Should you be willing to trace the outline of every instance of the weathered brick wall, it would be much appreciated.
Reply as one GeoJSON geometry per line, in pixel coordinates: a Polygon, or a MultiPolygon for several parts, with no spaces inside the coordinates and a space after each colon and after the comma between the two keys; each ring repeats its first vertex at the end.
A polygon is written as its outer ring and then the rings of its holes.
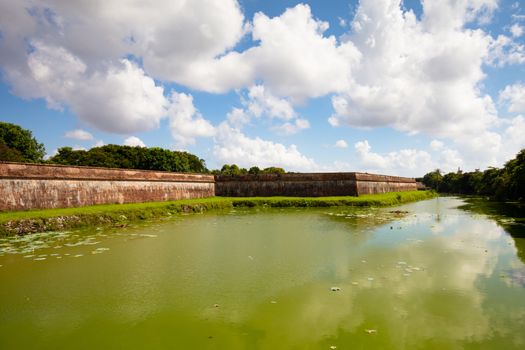
{"type": "Polygon", "coordinates": [[[302,196],[306,197],[355,195],[398,191],[417,190],[415,179],[360,173],[322,173],[274,174],[231,176],[215,176],[200,174],[188,174],[135,170],[10,163],[0,163],[0,210],[18,210],[48,208],[73,207],[98,204],[145,202],[152,201],[161,201],[219,196],[245,197],[266,196],[302,196]]]}
{"type": "Polygon", "coordinates": [[[367,194],[373,194],[404,191],[413,191],[417,190],[417,185],[415,179],[401,177],[380,175],[361,173],[355,173],[357,188],[356,190],[358,195],[367,194]]]}
{"type": "Polygon", "coordinates": [[[274,174],[229,176],[216,176],[216,195],[221,196],[303,196],[309,197],[354,195],[416,190],[416,183],[414,179],[390,176],[359,173],[305,173],[301,174],[286,174],[278,175],[274,174]]]}
{"type": "Polygon", "coordinates": [[[0,163],[0,210],[18,210],[46,208],[74,207],[98,204],[144,202],[209,197],[215,196],[214,177],[209,175],[193,174],[185,174],[149,171],[82,167],[73,167],[11,163],[0,163]]]}
{"type": "Polygon", "coordinates": [[[216,196],[248,197],[261,196],[293,196],[312,197],[325,196],[348,195],[356,195],[355,178],[352,173],[320,173],[316,174],[274,174],[252,175],[230,176],[216,176],[216,196]]]}

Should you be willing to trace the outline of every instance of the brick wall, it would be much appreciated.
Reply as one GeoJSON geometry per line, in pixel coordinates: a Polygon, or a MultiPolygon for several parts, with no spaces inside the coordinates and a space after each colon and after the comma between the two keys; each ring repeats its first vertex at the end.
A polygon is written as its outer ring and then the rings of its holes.
{"type": "Polygon", "coordinates": [[[302,173],[229,176],[215,176],[210,175],[119,169],[12,163],[0,163],[0,210],[18,210],[85,206],[86,205],[161,201],[219,196],[245,197],[266,196],[300,196],[307,197],[330,196],[340,196],[417,190],[415,179],[360,173],[302,173]]]}
{"type": "Polygon", "coordinates": [[[303,173],[299,174],[273,174],[230,176],[216,176],[216,195],[223,196],[295,196],[315,197],[322,196],[338,196],[366,194],[416,190],[416,183],[414,179],[408,178],[360,173],[303,173]]]}
{"type": "Polygon", "coordinates": [[[194,198],[211,197],[215,195],[214,177],[209,175],[193,174],[185,174],[136,170],[43,165],[12,163],[0,163],[0,210],[17,210],[49,208],[74,207],[99,204],[124,203],[173,200],[194,198]]]}

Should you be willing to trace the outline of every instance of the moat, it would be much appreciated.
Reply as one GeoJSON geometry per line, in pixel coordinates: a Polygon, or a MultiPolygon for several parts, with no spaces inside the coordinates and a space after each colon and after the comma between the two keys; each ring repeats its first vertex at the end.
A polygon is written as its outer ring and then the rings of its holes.
{"type": "Polygon", "coordinates": [[[165,349],[418,349],[520,349],[525,347],[525,237],[525,225],[513,225],[511,230],[506,229],[509,219],[483,215],[481,211],[461,209],[465,201],[459,198],[441,197],[391,208],[240,209],[183,216],[172,220],[133,227],[50,233],[0,239],[0,349],[50,349],[63,348],[86,349],[165,349]]]}

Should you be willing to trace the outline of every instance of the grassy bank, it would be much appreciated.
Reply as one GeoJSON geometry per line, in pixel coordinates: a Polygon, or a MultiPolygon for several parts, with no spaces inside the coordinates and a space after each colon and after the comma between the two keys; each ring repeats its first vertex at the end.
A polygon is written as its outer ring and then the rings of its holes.
{"type": "Polygon", "coordinates": [[[102,205],[74,208],[51,209],[0,213],[0,236],[70,229],[91,226],[106,226],[124,225],[129,222],[159,218],[165,218],[182,213],[190,213],[203,212],[211,210],[239,207],[319,207],[342,206],[391,206],[430,198],[435,196],[435,192],[425,191],[410,191],[352,197],[240,197],[217,197],[167,202],[159,202],[124,204],[102,205]]]}

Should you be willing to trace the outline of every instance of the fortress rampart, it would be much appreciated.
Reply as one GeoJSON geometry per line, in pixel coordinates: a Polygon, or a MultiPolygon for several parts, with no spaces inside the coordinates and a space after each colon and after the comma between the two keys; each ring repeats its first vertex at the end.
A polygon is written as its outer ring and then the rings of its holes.
{"type": "Polygon", "coordinates": [[[51,208],[76,207],[89,205],[177,200],[218,196],[246,197],[263,196],[295,196],[308,197],[331,196],[355,196],[367,194],[417,190],[415,179],[408,178],[360,173],[295,173],[228,176],[223,175],[217,176],[210,175],[122,169],[15,163],[1,162],[0,167],[0,210],[21,210],[51,208]]]}

